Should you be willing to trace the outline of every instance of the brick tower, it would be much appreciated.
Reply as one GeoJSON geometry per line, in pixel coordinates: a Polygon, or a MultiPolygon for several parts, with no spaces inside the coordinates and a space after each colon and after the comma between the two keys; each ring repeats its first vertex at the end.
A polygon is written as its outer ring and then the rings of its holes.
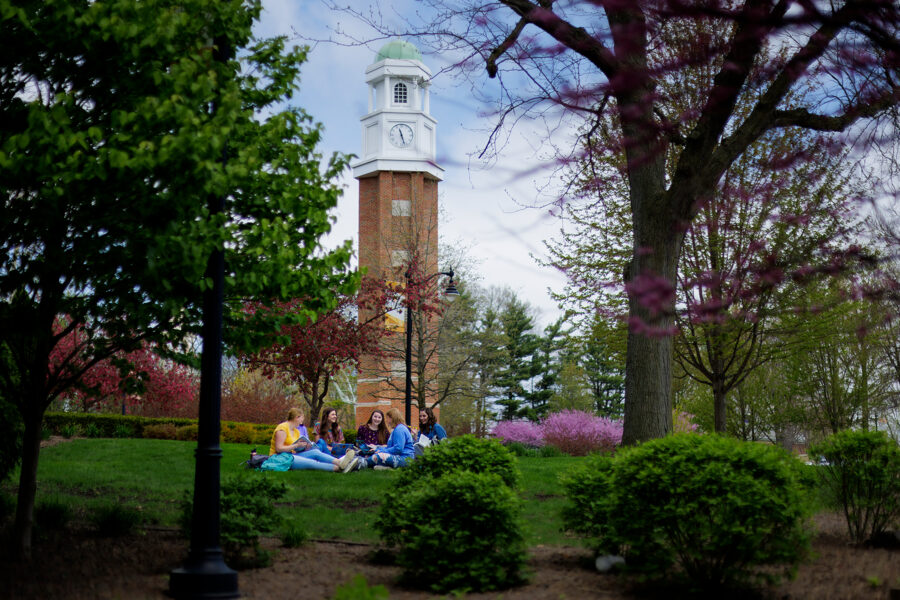
{"type": "MultiPolygon", "coordinates": [[[[405,41],[391,41],[381,49],[366,70],[368,88],[368,114],[362,117],[362,157],[352,165],[354,177],[359,181],[359,264],[371,275],[402,283],[411,256],[417,256],[426,272],[437,272],[437,252],[438,185],[444,170],[436,164],[436,121],[430,114],[429,86],[431,75],[416,47],[405,41]]],[[[365,423],[376,408],[385,411],[394,405],[404,413],[404,399],[401,386],[391,385],[391,380],[403,380],[405,373],[403,361],[363,356],[357,383],[356,422],[365,423]]],[[[403,344],[405,322],[401,316],[396,323],[401,335],[396,336],[398,346],[403,344]]],[[[413,425],[417,425],[417,411],[413,408],[413,425]]]]}

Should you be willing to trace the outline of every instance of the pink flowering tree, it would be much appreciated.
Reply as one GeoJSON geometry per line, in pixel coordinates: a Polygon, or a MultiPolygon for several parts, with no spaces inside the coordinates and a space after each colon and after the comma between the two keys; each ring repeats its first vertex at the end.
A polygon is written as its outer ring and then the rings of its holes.
{"type": "Polygon", "coordinates": [[[526,420],[505,420],[497,423],[490,435],[505,444],[510,443],[519,443],[534,447],[540,447],[544,445],[543,433],[540,426],[533,422],[526,420]]]}
{"type": "Polygon", "coordinates": [[[581,456],[597,451],[612,451],[622,443],[623,426],[620,420],[609,419],[578,410],[566,409],[549,415],[544,421],[538,424],[528,421],[499,421],[490,435],[504,443],[516,442],[535,447],[552,446],[570,455],[581,456]]]}
{"type": "Polygon", "coordinates": [[[623,431],[622,422],[601,417],[582,411],[568,409],[556,413],[550,414],[540,425],[544,441],[547,445],[551,445],[568,454],[576,456],[582,456],[595,451],[613,451],[615,447],[621,444],[623,431]]]}
{"type": "Polygon", "coordinates": [[[161,357],[150,344],[142,343],[138,349],[128,352],[120,351],[99,361],[92,360],[89,353],[89,345],[92,341],[81,324],[73,323],[66,317],[60,317],[54,328],[62,337],[51,353],[47,378],[71,378],[72,383],[66,392],[60,396],[59,404],[83,412],[107,412],[119,410],[124,402],[127,413],[156,417],[162,416],[197,417],[198,377],[192,368],[161,357]]]}

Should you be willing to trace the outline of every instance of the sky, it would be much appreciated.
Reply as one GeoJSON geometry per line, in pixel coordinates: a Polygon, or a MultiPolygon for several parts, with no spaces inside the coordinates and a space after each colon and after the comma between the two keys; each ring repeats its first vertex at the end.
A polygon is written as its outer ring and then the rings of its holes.
{"type": "MultiPolygon", "coordinates": [[[[487,139],[488,120],[478,115],[486,109],[471,98],[468,87],[459,87],[446,76],[437,75],[431,87],[431,115],[437,119],[437,161],[446,171],[438,190],[444,218],[438,226],[442,242],[465,248],[475,264],[473,277],[480,286],[507,286],[535,309],[536,324],[542,329],[561,314],[547,290],[562,291],[565,279],[559,271],[539,265],[531,256],[545,256],[543,241],[559,233],[560,223],[546,210],[532,207],[539,203],[538,188],[547,182],[540,173],[532,173],[525,166],[535,164],[535,141],[528,138],[536,133],[518,129],[506,151],[488,167],[468,158],[481,150],[487,139]]],[[[291,103],[302,108],[325,127],[319,150],[325,157],[335,152],[359,154],[362,148],[361,117],[368,111],[365,72],[385,40],[366,47],[328,43],[316,43],[301,71],[300,88],[291,103]]],[[[309,39],[328,39],[336,27],[356,33],[361,40],[373,35],[361,25],[313,0],[263,0],[264,12],[255,30],[258,36],[286,35],[294,41],[298,33],[309,39]]],[[[334,214],[337,222],[325,245],[335,245],[346,239],[358,240],[358,185],[348,169],[340,182],[345,191],[334,214]]],[[[441,66],[439,58],[428,55],[422,47],[423,61],[435,74],[441,66]]],[[[440,264],[441,270],[455,265],[440,264]]]]}

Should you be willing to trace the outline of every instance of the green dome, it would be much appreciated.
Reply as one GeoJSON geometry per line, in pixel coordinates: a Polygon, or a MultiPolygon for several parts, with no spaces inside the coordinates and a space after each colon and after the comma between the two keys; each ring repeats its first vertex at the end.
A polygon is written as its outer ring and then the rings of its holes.
{"type": "Polygon", "coordinates": [[[376,56],[375,63],[385,59],[408,59],[422,61],[422,56],[418,49],[412,44],[408,42],[400,40],[395,40],[388,43],[380,49],[376,56]]]}

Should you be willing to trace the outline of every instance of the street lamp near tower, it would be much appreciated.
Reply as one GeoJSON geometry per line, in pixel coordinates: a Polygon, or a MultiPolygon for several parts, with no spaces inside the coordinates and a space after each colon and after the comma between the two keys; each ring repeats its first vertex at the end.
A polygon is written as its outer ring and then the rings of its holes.
{"type": "Polygon", "coordinates": [[[422,286],[432,279],[441,275],[449,277],[449,281],[443,292],[444,297],[451,302],[460,295],[454,283],[454,272],[451,267],[448,271],[435,273],[423,279],[412,281],[413,275],[408,268],[405,274],[406,282],[406,320],[405,331],[406,335],[405,362],[405,419],[407,424],[411,424],[412,386],[412,305],[410,295],[411,285],[422,286]]]}

